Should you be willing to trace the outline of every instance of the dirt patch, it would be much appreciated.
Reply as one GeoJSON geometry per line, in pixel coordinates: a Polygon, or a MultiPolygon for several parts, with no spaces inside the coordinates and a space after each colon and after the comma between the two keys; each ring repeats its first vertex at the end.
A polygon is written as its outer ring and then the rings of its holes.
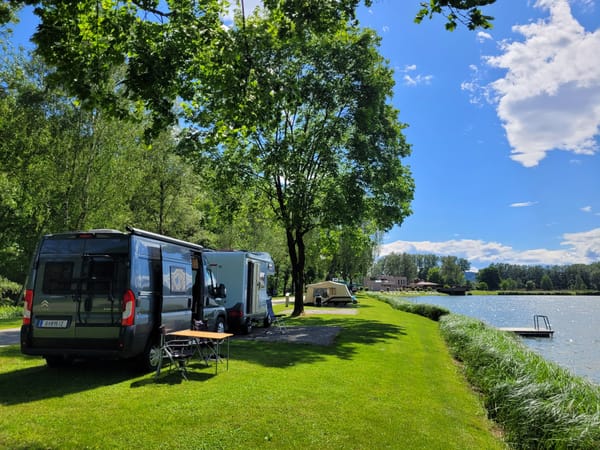
{"type": "Polygon", "coordinates": [[[272,342],[283,342],[301,344],[307,344],[327,346],[333,345],[337,336],[342,328],[335,326],[288,326],[285,331],[281,331],[276,327],[272,327],[267,329],[261,328],[254,328],[251,334],[244,336],[236,336],[236,338],[242,339],[272,342]]]}

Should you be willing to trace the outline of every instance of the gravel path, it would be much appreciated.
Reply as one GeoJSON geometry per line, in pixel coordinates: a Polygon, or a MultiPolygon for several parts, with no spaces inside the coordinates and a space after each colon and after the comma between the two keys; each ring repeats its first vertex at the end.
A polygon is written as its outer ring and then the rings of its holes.
{"type": "Polygon", "coordinates": [[[335,326],[287,326],[285,332],[281,332],[275,327],[271,327],[267,329],[263,328],[255,328],[250,335],[240,336],[236,336],[235,339],[264,341],[269,342],[283,342],[301,344],[307,344],[327,346],[333,345],[337,336],[342,328],[335,326]]]}

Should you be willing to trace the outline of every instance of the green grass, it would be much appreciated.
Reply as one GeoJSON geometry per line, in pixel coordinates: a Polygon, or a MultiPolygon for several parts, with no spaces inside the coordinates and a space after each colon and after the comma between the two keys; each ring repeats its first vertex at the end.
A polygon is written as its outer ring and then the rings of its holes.
{"type": "Polygon", "coordinates": [[[286,320],[287,324],[343,326],[333,347],[240,340],[231,340],[231,358],[228,372],[193,364],[188,381],[183,381],[175,371],[155,380],[151,374],[139,375],[124,363],[87,363],[54,370],[47,368],[42,359],[22,356],[17,346],[0,348],[0,448],[96,448],[235,449],[261,448],[358,449],[400,448],[421,449],[499,449],[505,446],[493,433],[493,427],[478,396],[473,393],[449,354],[436,323],[421,317],[392,309],[389,305],[362,296],[357,315],[312,315],[286,320]]]}

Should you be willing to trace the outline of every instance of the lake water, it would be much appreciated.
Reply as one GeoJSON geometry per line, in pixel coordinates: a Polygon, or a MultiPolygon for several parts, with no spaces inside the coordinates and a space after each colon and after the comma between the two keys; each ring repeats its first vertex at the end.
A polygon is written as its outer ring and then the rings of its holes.
{"type": "Polygon", "coordinates": [[[586,378],[595,383],[600,385],[600,296],[497,296],[426,296],[410,298],[411,301],[442,306],[453,312],[479,319],[492,326],[499,327],[533,327],[533,316],[539,314],[548,316],[554,332],[554,338],[523,338],[523,342],[546,359],[555,362],[571,371],[575,374],[586,378]]]}

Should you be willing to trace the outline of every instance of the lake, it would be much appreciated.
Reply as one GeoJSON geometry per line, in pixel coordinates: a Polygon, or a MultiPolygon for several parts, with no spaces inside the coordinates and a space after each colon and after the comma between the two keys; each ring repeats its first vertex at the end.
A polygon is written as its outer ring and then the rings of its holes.
{"type": "Polygon", "coordinates": [[[409,297],[411,301],[442,306],[453,312],[479,319],[492,326],[499,327],[533,327],[533,316],[539,314],[548,316],[554,332],[554,338],[522,338],[525,344],[548,360],[556,363],[570,370],[576,375],[586,378],[595,383],[600,385],[600,296],[453,296],[437,296],[409,297]]]}

